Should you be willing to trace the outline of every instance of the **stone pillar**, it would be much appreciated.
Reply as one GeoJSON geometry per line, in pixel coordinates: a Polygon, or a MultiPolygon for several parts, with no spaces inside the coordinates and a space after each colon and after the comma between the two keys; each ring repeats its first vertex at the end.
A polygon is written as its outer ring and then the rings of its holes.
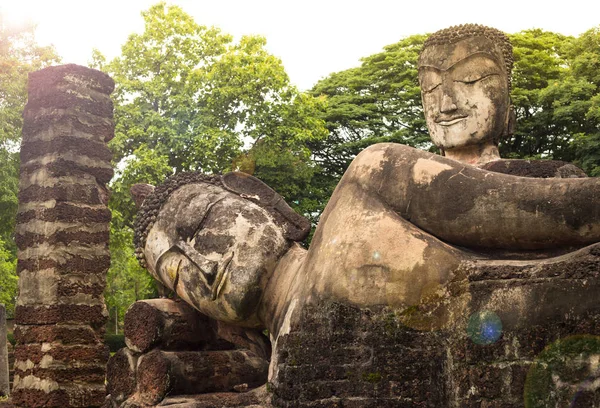
{"type": "Polygon", "coordinates": [[[5,396],[9,395],[10,388],[9,387],[10,382],[9,377],[8,352],[7,343],[6,313],[6,310],[4,305],[0,303],[0,396],[5,396]]]}
{"type": "Polygon", "coordinates": [[[30,74],[28,102],[25,108],[21,154],[20,186],[16,233],[18,251],[19,295],[15,312],[15,371],[12,400],[17,407],[100,407],[105,399],[105,367],[109,353],[103,342],[104,327],[107,316],[103,295],[110,259],[108,247],[110,213],[107,207],[108,193],[105,185],[112,178],[111,153],[106,144],[115,133],[112,119],[113,105],[109,96],[115,86],[112,79],[99,71],[75,65],[63,65],[44,69],[30,74]]]}

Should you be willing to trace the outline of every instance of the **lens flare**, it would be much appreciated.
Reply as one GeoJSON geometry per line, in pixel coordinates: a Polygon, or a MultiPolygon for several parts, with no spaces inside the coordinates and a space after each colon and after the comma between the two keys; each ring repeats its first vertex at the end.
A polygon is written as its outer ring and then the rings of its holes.
{"type": "Polygon", "coordinates": [[[467,329],[467,333],[469,337],[475,344],[484,345],[491,344],[497,341],[502,336],[502,322],[498,315],[490,311],[481,311],[473,314],[469,317],[467,329]]]}

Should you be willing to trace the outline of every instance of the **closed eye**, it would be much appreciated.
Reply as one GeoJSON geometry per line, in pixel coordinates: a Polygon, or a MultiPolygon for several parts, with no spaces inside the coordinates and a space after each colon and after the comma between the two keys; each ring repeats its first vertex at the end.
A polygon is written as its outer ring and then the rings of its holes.
{"type": "Polygon", "coordinates": [[[427,88],[424,88],[422,89],[423,93],[430,93],[440,86],[442,84],[440,83],[433,85],[427,88]]]}
{"type": "Polygon", "coordinates": [[[424,93],[429,93],[439,87],[442,83],[442,78],[439,70],[429,68],[425,67],[419,71],[419,83],[421,87],[421,91],[424,93]]]}
{"type": "MultiPolygon", "coordinates": [[[[202,218],[198,224],[198,225],[191,235],[191,239],[195,239],[196,237],[204,227],[204,225],[213,206],[218,203],[224,199],[224,197],[223,197],[214,202],[209,204],[205,210],[203,215],[202,218]]],[[[182,234],[180,235],[184,238],[188,238],[188,236],[182,234]]]]}
{"type": "Polygon", "coordinates": [[[493,76],[498,76],[499,74],[494,73],[490,73],[490,74],[474,77],[466,77],[461,79],[457,79],[453,82],[458,82],[468,84],[473,84],[480,81],[493,76]]]}

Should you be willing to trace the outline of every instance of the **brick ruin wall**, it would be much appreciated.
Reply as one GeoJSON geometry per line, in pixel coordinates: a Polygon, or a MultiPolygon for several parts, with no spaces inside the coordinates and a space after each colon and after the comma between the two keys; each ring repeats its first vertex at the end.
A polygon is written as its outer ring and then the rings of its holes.
{"type": "Polygon", "coordinates": [[[288,333],[280,339],[277,350],[278,373],[269,387],[275,408],[383,408],[387,407],[468,408],[600,408],[600,306],[597,301],[600,288],[600,244],[596,244],[542,265],[520,262],[485,266],[473,264],[460,285],[469,300],[463,314],[452,328],[412,327],[400,323],[398,311],[387,308],[379,310],[364,309],[327,300],[306,307],[288,333]]]}
{"type": "Polygon", "coordinates": [[[103,343],[104,327],[107,316],[103,295],[110,259],[108,246],[110,213],[107,207],[108,192],[105,186],[112,176],[111,153],[106,144],[114,136],[113,105],[109,95],[115,87],[112,79],[99,71],[75,65],[64,65],[44,69],[30,74],[28,102],[25,108],[22,137],[19,203],[16,232],[18,251],[19,295],[15,312],[15,371],[12,399],[13,405],[27,407],[97,407],[103,404],[105,396],[105,368],[109,352],[103,343]]]}

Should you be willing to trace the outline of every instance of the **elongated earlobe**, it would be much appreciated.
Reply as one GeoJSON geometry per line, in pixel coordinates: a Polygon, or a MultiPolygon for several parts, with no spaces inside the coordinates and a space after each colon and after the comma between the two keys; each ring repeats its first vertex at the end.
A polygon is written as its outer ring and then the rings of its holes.
{"type": "Polygon", "coordinates": [[[504,128],[499,140],[494,140],[494,142],[497,146],[499,143],[499,141],[503,139],[505,140],[511,137],[514,133],[516,121],[516,114],[514,110],[513,105],[509,102],[505,118],[504,128]]]}
{"type": "Polygon", "coordinates": [[[516,114],[512,105],[513,104],[509,104],[507,111],[504,135],[505,137],[509,137],[513,135],[514,134],[516,119],[516,114]]]}

